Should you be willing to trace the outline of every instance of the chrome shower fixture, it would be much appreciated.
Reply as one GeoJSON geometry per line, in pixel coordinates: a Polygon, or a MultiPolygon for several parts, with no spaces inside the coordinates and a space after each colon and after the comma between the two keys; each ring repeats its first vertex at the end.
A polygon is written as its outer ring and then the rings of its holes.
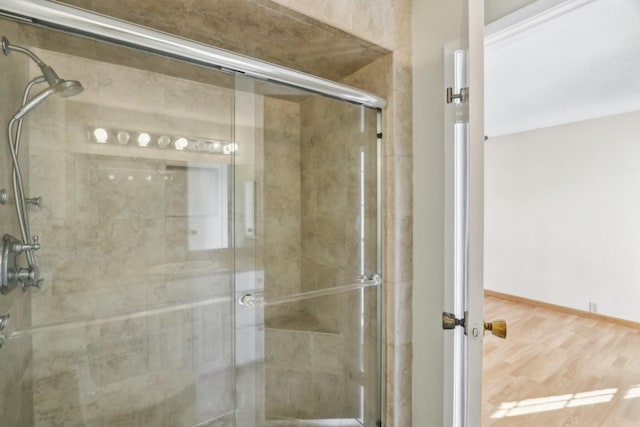
{"type": "Polygon", "coordinates": [[[18,158],[22,130],[23,118],[52,94],[67,97],[77,95],[84,90],[80,82],[61,79],[54,70],[31,51],[23,47],[12,45],[6,37],[2,37],[2,51],[6,56],[11,52],[17,52],[27,56],[36,63],[43,74],[31,80],[24,89],[22,101],[19,109],[9,121],[7,128],[7,135],[12,163],[12,181],[16,212],[22,240],[17,239],[9,234],[5,234],[2,240],[2,249],[0,253],[0,293],[5,294],[9,292],[19,285],[24,289],[31,286],[39,288],[43,281],[40,277],[39,269],[35,259],[34,251],[41,249],[38,236],[31,236],[26,204],[40,206],[41,198],[37,197],[33,198],[25,197],[23,181],[18,158]],[[34,86],[46,82],[49,86],[31,98],[30,93],[34,86]],[[28,267],[20,267],[19,257],[23,252],[26,257],[28,267]]]}
{"type": "Polygon", "coordinates": [[[42,71],[42,75],[49,85],[52,90],[62,97],[69,97],[81,93],[84,89],[80,82],[76,81],[70,81],[61,79],[54,70],[43,61],[39,57],[29,50],[23,47],[17,46],[10,43],[7,38],[3,36],[2,39],[2,49],[4,54],[7,55],[12,51],[18,52],[26,55],[34,61],[42,71]]]}

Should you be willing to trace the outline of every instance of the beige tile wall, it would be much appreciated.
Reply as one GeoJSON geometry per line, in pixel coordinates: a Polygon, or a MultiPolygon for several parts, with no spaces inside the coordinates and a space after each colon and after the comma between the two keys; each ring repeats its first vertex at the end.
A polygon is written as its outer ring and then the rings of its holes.
{"type": "MultiPolygon", "coordinates": [[[[322,97],[308,96],[301,103],[294,104],[274,99],[265,100],[264,190],[264,223],[265,292],[270,298],[353,283],[360,274],[360,151],[364,150],[366,162],[365,174],[366,208],[366,274],[377,272],[377,223],[376,112],[322,97]]],[[[374,425],[377,419],[376,330],[376,289],[365,291],[365,305],[360,308],[359,292],[355,291],[273,307],[266,310],[265,353],[265,415],[266,419],[293,418],[325,419],[332,418],[360,419],[360,386],[364,386],[367,425],[374,425]],[[369,321],[364,329],[360,328],[361,309],[369,321]]]]}
{"type": "Polygon", "coordinates": [[[233,94],[231,90],[49,51],[35,51],[63,77],[82,81],[86,92],[71,99],[49,98],[29,115],[30,193],[44,196],[44,205],[32,214],[32,230],[41,236],[42,249],[38,252],[45,287],[33,295],[32,323],[39,328],[33,333],[33,409],[35,426],[62,425],[160,425],[190,426],[217,418],[233,410],[234,375],[231,282],[232,259],[229,249],[189,250],[189,238],[202,230],[194,227],[195,214],[188,209],[189,170],[209,163],[228,164],[229,160],[217,155],[174,152],[163,154],[159,148],[143,149],[119,145],[100,146],[87,140],[88,127],[99,126],[230,140],[233,94]]]}
{"type": "Polygon", "coordinates": [[[273,1],[337,28],[390,50],[396,48],[396,38],[394,20],[396,8],[396,2],[380,0],[273,0],[273,1]]]}

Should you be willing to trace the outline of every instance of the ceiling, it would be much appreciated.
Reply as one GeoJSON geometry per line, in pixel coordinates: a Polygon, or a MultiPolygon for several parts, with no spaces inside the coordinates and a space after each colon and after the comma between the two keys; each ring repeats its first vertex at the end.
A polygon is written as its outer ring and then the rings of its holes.
{"type": "Polygon", "coordinates": [[[490,137],[508,134],[640,110],[640,0],[539,0],[488,25],[485,34],[485,133],[490,137]]]}

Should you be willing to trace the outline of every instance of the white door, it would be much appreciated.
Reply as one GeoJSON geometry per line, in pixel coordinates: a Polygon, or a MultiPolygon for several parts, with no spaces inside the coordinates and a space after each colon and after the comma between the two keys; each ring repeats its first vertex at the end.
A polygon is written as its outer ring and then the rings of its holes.
{"type": "Polygon", "coordinates": [[[480,426],[481,401],[483,318],[483,117],[483,54],[484,0],[413,0],[414,164],[414,238],[413,427],[480,426]],[[451,330],[443,330],[441,315],[443,311],[452,313],[466,328],[456,326],[451,330]],[[447,104],[446,93],[449,86],[451,102],[447,104]]]}
{"type": "Polygon", "coordinates": [[[483,322],[483,239],[484,217],[483,193],[484,164],[483,27],[483,1],[465,1],[461,11],[466,17],[466,26],[462,26],[458,37],[444,45],[444,111],[445,211],[444,300],[443,328],[454,328],[445,331],[444,364],[444,426],[465,427],[479,426],[481,417],[482,346],[485,328],[492,326],[483,322]]]}

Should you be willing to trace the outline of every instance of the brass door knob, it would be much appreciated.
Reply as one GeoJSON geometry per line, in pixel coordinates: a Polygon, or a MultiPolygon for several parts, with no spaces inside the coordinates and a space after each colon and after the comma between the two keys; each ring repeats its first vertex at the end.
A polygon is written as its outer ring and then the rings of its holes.
{"type": "Polygon", "coordinates": [[[466,320],[466,316],[462,319],[457,319],[453,313],[443,312],[442,317],[442,325],[445,330],[449,329],[453,329],[457,326],[465,327],[466,320]]]}
{"type": "Polygon", "coordinates": [[[507,325],[505,320],[495,320],[491,322],[484,322],[484,327],[485,331],[491,331],[492,335],[506,340],[507,332],[507,325]]]}

